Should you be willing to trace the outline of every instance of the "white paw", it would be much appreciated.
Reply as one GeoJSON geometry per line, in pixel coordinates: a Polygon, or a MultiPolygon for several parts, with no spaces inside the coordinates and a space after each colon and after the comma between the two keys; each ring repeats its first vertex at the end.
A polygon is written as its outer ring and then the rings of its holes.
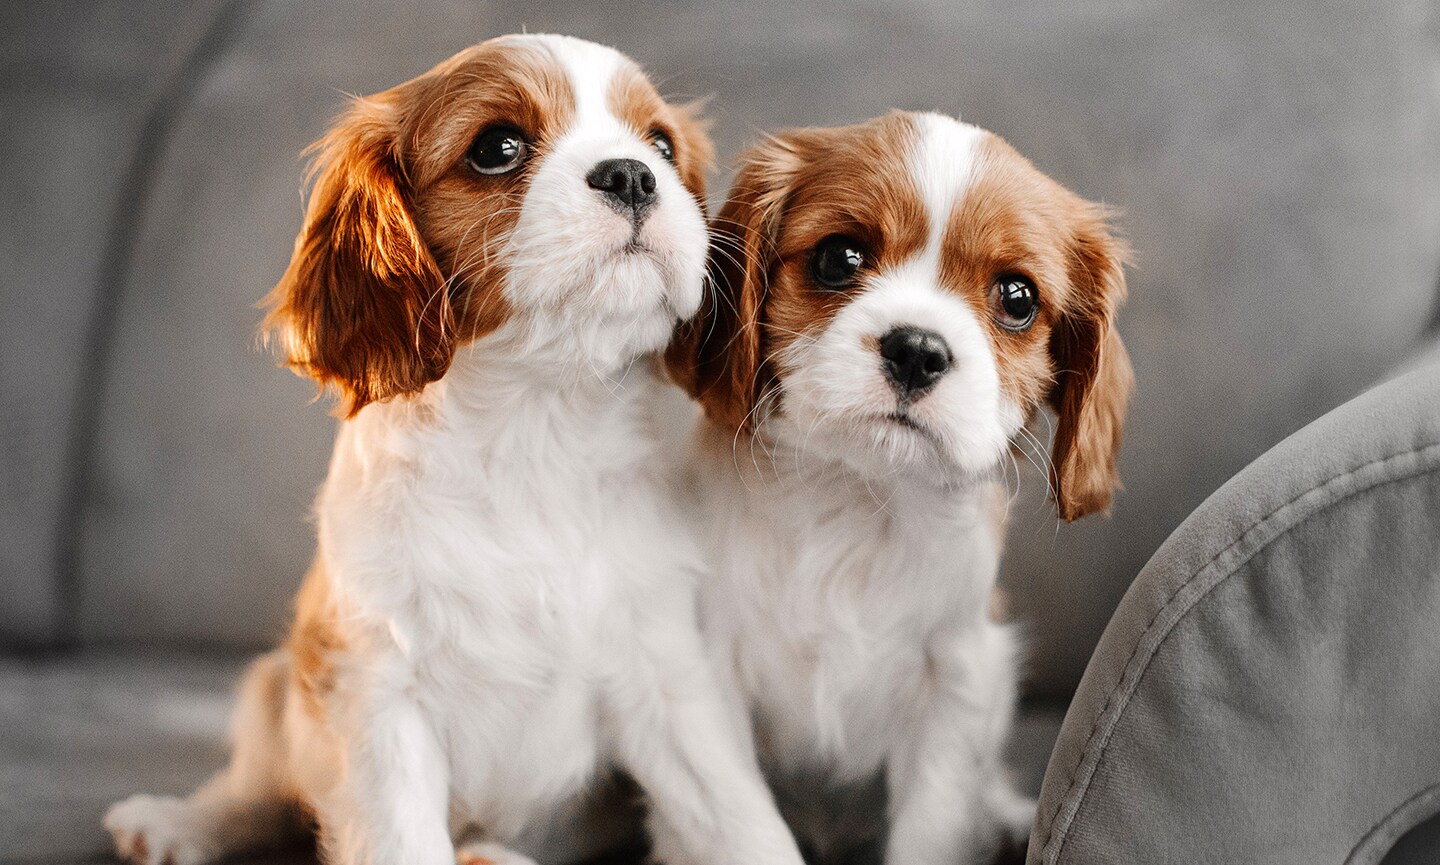
{"type": "Polygon", "coordinates": [[[1004,794],[992,797],[989,807],[1000,826],[1002,834],[1012,843],[1023,845],[1027,842],[1036,817],[1037,807],[1036,800],[1012,791],[1008,791],[1004,794]]]}
{"type": "Polygon", "coordinates": [[[112,806],[104,817],[103,824],[114,840],[118,858],[138,865],[202,865],[217,858],[221,851],[208,818],[183,800],[171,797],[136,795],[112,806]]]}
{"type": "Polygon", "coordinates": [[[458,865],[538,865],[532,859],[493,842],[476,842],[463,845],[458,849],[456,858],[458,865]]]}

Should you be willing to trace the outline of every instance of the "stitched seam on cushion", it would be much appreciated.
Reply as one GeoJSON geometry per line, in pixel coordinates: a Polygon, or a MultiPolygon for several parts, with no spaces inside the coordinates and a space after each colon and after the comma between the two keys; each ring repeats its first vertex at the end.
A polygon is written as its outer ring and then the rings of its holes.
{"type": "MultiPolygon", "coordinates": [[[[1427,458],[1432,454],[1440,454],[1440,443],[1432,444],[1371,460],[1299,493],[1254,521],[1231,543],[1219,551],[1196,570],[1169,594],[1137,637],[1130,654],[1122,666],[1119,682],[1108,694],[1094,718],[1078,758],[1066,782],[1065,790],[1051,815],[1045,841],[1041,846],[1040,861],[1058,861],[1081,803],[1107,746],[1110,735],[1153,658],[1163,643],[1164,635],[1152,648],[1144,663],[1131,675],[1130,671],[1153,628],[1177,597],[1227,554],[1243,545],[1254,532],[1283,511],[1308,496],[1325,491],[1369,469],[1409,457],[1427,458]],[[1060,816],[1078,792],[1077,799],[1063,829],[1057,829],[1060,816]],[[1082,783],[1080,776],[1094,746],[1096,763],[1082,783]],[[1101,723],[1114,704],[1118,709],[1116,717],[1107,725],[1101,723]],[[1095,743],[1104,726],[1104,735],[1095,743]]],[[[1392,477],[1379,477],[1373,482],[1322,504],[1279,531],[1235,564],[1210,587],[1187,606],[1170,626],[1172,631],[1201,600],[1262,551],[1297,527],[1325,510],[1364,492],[1440,470],[1440,465],[1422,464],[1407,473],[1392,477]]]]}
{"type": "Polygon", "coordinates": [[[1435,807],[1440,804],[1440,782],[1421,789],[1374,823],[1352,850],[1343,865],[1371,865],[1380,860],[1380,856],[1387,853],[1404,834],[1440,813],[1435,807]],[[1411,812],[1418,812],[1418,818],[1411,812]],[[1402,816],[1407,819],[1400,822],[1402,816]]]}
{"type": "Polygon", "coordinates": [[[83,521],[90,506],[98,470],[103,404],[112,371],[119,320],[140,232],[143,228],[167,148],[182,118],[227,52],[249,16],[254,0],[230,0],[214,14],[201,38],[147,108],[127,168],[117,190],[98,273],[95,297],[86,326],[63,457],[60,496],[52,524],[51,563],[56,599],[51,628],[51,642],[60,649],[75,649],[82,641],[84,582],[82,570],[83,521]]]}

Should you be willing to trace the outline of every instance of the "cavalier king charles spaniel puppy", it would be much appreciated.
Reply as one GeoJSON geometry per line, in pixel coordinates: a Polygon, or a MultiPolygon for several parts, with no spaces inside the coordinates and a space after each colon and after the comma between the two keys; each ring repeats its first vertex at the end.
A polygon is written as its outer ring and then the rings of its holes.
{"type": "Polygon", "coordinates": [[[677,334],[667,355],[671,373],[701,402],[708,417],[697,430],[692,480],[716,573],[701,586],[701,615],[708,648],[796,836],[816,862],[880,855],[888,865],[953,865],[986,860],[1002,844],[1028,837],[1035,803],[1013,789],[1001,762],[1017,686],[1017,649],[1012,631],[986,614],[996,579],[1007,506],[1001,469],[1032,416],[1046,405],[1057,414],[1050,479],[1058,512],[1066,521],[1107,508],[1118,482],[1114,463],[1133,375],[1113,320],[1125,293],[1125,248],[1107,226],[1105,210],[1060,187],[993,133],[936,114],[894,113],[856,126],[791,131],[773,137],[744,155],[730,198],[712,227],[711,272],[715,293],[677,334]]]}
{"type": "Polygon", "coordinates": [[[635,63],[608,48],[570,38],[528,35],[499,38],[468,49],[410,82],[356,102],[316,146],[318,175],[290,266],[269,298],[269,321],[291,366],[336,392],[344,419],[316,506],[319,551],[301,589],[289,641],[251,666],[241,687],[230,765],[186,799],[137,796],[112,807],[105,821],[123,857],[147,865],[194,865],[277,839],[297,817],[314,821],[323,860],[338,865],[454,865],[457,839],[477,842],[459,855],[495,865],[579,860],[626,832],[626,820],[582,820],[596,787],[621,770],[646,793],[657,853],[669,862],[800,865],[800,855],[706,661],[694,607],[700,553],[669,500],[648,408],[658,381],[649,360],[701,303],[707,241],[700,200],[712,146],[691,110],[665,103],[635,63]]]}

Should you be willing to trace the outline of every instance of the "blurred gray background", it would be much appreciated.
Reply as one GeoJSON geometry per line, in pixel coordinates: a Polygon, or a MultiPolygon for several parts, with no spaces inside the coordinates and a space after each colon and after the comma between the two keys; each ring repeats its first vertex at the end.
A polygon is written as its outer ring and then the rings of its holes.
{"type": "Polygon", "coordinates": [[[99,1],[5,3],[0,20],[0,645],[13,652],[82,647],[93,656],[142,647],[251,651],[276,640],[313,543],[306,509],[325,468],[334,423],[309,386],[255,349],[256,303],[283,271],[301,216],[301,149],[321,133],[348,93],[371,93],[419,73],[465,45],[512,30],[559,31],[612,44],[640,60],[672,97],[708,96],[722,161],[772,127],[855,122],[895,106],[951,112],[996,131],[1078,193],[1118,206],[1138,256],[1121,325],[1140,379],[1121,465],[1127,487],[1110,518],[1057,527],[1038,474],[1024,475],[1004,575],[1030,637],[1030,693],[1068,695],[1121,592],[1163,538],[1220,483],[1277,440],[1354,394],[1407,352],[1430,319],[1440,261],[1440,16],[1430,2],[1031,0],[1024,2],[718,2],[331,3],[99,1]]]}

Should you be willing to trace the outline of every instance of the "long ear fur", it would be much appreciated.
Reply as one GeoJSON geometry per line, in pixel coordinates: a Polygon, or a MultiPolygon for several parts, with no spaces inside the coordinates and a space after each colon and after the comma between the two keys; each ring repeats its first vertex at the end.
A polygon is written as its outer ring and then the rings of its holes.
{"type": "Polygon", "coordinates": [[[442,275],[411,215],[410,192],[399,150],[399,122],[395,106],[383,95],[357,101],[336,126],[310,149],[316,153],[311,176],[318,176],[288,270],[263,303],[269,310],[263,328],[279,337],[288,366],[338,393],[337,415],[352,417],[368,403],[415,392],[444,374],[455,351],[454,315],[442,275]]]}
{"type": "Polygon", "coordinates": [[[789,140],[777,136],[751,149],[744,155],[728,201],[712,222],[708,290],[699,314],[678,327],[666,354],[666,363],[672,377],[702,404],[710,418],[727,430],[753,429],[754,413],[764,387],[762,310],[770,272],[774,263],[779,223],[797,158],[789,140]]]}
{"type": "Polygon", "coordinates": [[[1053,484],[1058,512],[1067,522],[1095,512],[1107,511],[1120,484],[1116,464],[1126,409],[1135,381],[1128,355],[1115,328],[1115,316],[1127,292],[1123,269],[1129,255],[1127,247],[1110,233],[1102,208],[1080,201],[1080,216],[1070,250],[1070,282],[1077,299],[1061,318],[1050,337],[1050,349],[1058,374],[1048,400],[1059,418],[1053,445],[1053,484]]]}

